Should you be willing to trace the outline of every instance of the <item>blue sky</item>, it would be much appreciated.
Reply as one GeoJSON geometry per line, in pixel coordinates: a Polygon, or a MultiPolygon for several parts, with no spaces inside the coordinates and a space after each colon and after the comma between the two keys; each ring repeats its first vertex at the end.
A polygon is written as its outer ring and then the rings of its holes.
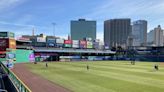
{"type": "Polygon", "coordinates": [[[151,28],[152,29],[158,25],[159,23],[163,28],[164,26],[164,0],[0,0],[0,31],[10,31],[15,32],[16,36],[19,36],[23,34],[32,34],[32,30],[34,27],[36,31],[35,33],[37,34],[44,33],[47,35],[52,35],[53,33],[53,29],[52,22],[56,23],[55,31],[55,35],[63,37],[67,36],[70,32],[70,20],[76,20],[80,18],[85,18],[89,20],[96,20],[97,22],[97,38],[102,39],[103,39],[103,24],[104,20],[115,18],[131,18],[133,22],[134,20],[144,19],[148,21],[148,32],[151,28]]]}

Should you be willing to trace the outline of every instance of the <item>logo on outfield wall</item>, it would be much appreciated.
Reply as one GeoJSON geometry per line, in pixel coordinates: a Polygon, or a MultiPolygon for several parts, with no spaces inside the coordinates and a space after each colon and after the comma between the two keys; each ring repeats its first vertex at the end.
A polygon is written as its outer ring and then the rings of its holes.
{"type": "Polygon", "coordinates": [[[29,60],[30,62],[34,62],[35,61],[35,57],[33,53],[29,55],[29,60]]]}

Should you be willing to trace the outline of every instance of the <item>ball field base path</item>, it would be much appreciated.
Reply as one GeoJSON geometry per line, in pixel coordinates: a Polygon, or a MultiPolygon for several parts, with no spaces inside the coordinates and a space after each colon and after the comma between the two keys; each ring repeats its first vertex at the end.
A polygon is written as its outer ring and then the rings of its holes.
{"type": "Polygon", "coordinates": [[[32,92],[72,92],[67,89],[62,87],[47,80],[43,78],[42,77],[32,73],[32,72],[29,71],[25,65],[26,64],[15,64],[13,69],[11,70],[26,84],[29,88],[29,90],[30,88],[32,92]]]}

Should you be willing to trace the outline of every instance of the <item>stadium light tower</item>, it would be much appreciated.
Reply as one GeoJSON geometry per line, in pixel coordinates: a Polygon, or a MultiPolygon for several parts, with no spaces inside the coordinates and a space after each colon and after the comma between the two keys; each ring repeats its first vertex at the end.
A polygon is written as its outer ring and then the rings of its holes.
{"type": "Polygon", "coordinates": [[[55,38],[55,29],[56,23],[53,22],[52,24],[53,26],[53,32],[55,38]]]}

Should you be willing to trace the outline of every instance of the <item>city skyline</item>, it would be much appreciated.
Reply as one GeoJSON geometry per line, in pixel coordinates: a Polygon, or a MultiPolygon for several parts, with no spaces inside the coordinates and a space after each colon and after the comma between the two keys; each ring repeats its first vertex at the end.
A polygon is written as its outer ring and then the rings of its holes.
{"type": "Polygon", "coordinates": [[[15,32],[16,36],[18,36],[24,34],[32,34],[33,26],[36,30],[35,34],[46,33],[44,34],[49,35],[53,33],[53,27],[52,22],[56,23],[55,30],[55,34],[62,37],[66,36],[71,33],[70,32],[70,21],[72,20],[76,20],[80,18],[84,18],[88,20],[96,20],[97,22],[97,38],[102,40],[103,38],[103,33],[104,31],[103,24],[105,20],[116,18],[131,18],[133,22],[134,21],[142,19],[143,20],[147,20],[148,22],[148,32],[155,27],[160,24],[163,29],[164,21],[163,23],[164,19],[162,11],[164,10],[164,1],[160,0],[156,1],[144,0],[137,1],[125,0],[103,0],[105,1],[94,0],[94,2],[88,2],[88,0],[69,1],[61,0],[53,0],[40,1],[38,4],[38,1],[30,0],[1,0],[0,5],[0,31],[8,31],[15,32]]]}

